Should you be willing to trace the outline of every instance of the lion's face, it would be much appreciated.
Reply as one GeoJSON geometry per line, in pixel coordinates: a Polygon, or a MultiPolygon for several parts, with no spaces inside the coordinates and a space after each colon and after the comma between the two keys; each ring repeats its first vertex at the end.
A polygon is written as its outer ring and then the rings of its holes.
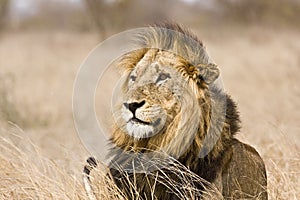
{"type": "Polygon", "coordinates": [[[210,118],[210,100],[209,96],[208,85],[216,79],[218,75],[218,70],[215,64],[208,63],[193,65],[184,58],[174,52],[152,48],[128,53],[118,62],[118,66],[125,70],[120,89],[118,95],[118,100],[114,107],[114,116],[115,122],[112,140],[117,146],[128,150],[139,151],[142,149],[157,150],[161,150],[177,158],[190,147],[193,142],[200,148],[202,144],[204,136],[208,129],[210,118]]]}
{"type": "Polygon", "coordinates": [[[126,69],[125,78],[121,83],[121,94],[118,92],[118,101],[114,111],[115,127],[112,139],[118,147],[130,147],[134,146],[154,150],[160,149],[176,157],[180,156],[184,152],[197,137],[197,144],[201,144],[201,134],[195,135],[199,131],[203,131],[207,126],[204,125],[209,118],[205,116],[209,113],[209,101],[205,101],[206,90],[199,87],[197,82],[200,72],[208,72],[190,65],[181,57],[171,52],[155,49],[151,49],[140,55],[133,53],[127,55],[118,65],[122,66],[126,69]]]}
{"type": "Polygon", "coordinates": [[[125,93],[121,110],[121,114],[124,126],[125,132],[136,139],[147,138],[160,133],[164,131],[168,125],[176,116],[180,110],[180,96],[182,88],[177,72],[169,66],[165,66],[159,61],[154,62],[145,64],[145,62],[138,64],[128,75],[125,85],[125,93]]]}

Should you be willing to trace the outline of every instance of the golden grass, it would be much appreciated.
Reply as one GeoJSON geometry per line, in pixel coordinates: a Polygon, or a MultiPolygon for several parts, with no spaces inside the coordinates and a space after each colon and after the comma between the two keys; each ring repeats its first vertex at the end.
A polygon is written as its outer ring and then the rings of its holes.
{"type": "MultiPolygon", "coordinates": [[[[0,144],[0,199],[87,199],[81,179],[83,163],[89,155],[83,147],[77,135],[73,125],[71,103],[72,89],[77,69],[90,50],[98,43],[96,34],[92,33],[52,32],[34,32],[14,33],[3,33],[0,39],[0,144]]],[[[300,89],[299,85],[300,73],[300,48],[299,33],[291,30],[268,30],[256,27],[244,29],[218,30],[196,30],[204,41],[214,61],[219,64],[226,90],[236,99],[239,105],[243,123],[243,128],[238,138],[256,148],[262,156],[266,164],[268,177],[268,191],[270,199],[300,199],[300,157],[299,152],[300,134],[300,89]]],[[[119,199],[121,194],[106,180],[99,179],[99,193],[103,199],[119,199]]]]}

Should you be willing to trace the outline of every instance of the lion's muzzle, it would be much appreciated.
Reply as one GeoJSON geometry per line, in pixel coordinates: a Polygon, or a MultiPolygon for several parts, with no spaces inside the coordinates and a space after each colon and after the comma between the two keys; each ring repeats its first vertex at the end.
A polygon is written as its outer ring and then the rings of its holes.
{"type": "Polygon", "coordinates": [[[151,106],[144,100],[140,101],[135,101],[128,103],[127,102],[123,103],[122,113],[122,117],[125,121],[126,124],[125,129],[126,133],[135,138],[138,139],[151,137],[159,132],[163,127],[166,120],[165,113],[161,106],[157,105],[151,105],[151,106]]]}

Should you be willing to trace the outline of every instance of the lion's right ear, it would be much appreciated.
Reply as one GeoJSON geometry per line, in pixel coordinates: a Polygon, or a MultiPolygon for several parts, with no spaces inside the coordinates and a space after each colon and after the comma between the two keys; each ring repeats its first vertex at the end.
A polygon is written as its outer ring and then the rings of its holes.
{"type": "Polygon", "coordinates": [[[219,69],[217,65],[212,63],[208,63],[210,64],[201,64],[197,65],[197,67],[199,71],[200,78],[208,84],[208,85],[212,83],[218,78],[220,73],[219,69]]]}

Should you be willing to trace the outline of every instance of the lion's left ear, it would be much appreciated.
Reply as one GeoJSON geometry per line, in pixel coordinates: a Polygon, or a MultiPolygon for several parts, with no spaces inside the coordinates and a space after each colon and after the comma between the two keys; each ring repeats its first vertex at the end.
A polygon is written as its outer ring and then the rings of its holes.
{"type": "Polygon", "coordinates": [[[197,67],[199,71],[200,78],[208,84],[208,85],[212,83],[218,78],[220,73],[219,69],[217,65],[212,63],[208,63],[210,64],[201,64],[197,65],[197,67]]]}

